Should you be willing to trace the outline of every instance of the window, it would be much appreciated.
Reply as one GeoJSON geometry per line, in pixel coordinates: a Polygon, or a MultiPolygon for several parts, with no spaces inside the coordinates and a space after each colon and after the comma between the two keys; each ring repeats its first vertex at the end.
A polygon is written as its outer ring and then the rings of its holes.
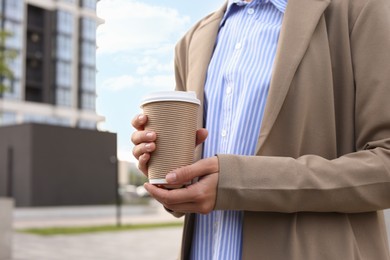
{"type": "Polygon", "coordinates": [[[71,35],[73,34],[73,27],[74,23],[73,19],[73,15],[66,11],[60,10],[58,11],[57,12],[57,31],[60,33],[71,35]]]}
{"type": "Polygon", "coordinates": [[[45,117],[41,115],[31,114],[25,114],[23,120],[23,122],[30,123],[30,122],[33,123],[44,123],[46,122],[46,118],[45,117]]]}
{"type": "Polygon", "coordinates": [[[71,4],[75,4],[75,0],[61,0],[64,2],[71,3],[71,4]]]}
{"type": "Polygon", "coordinates": [[[46,123],[54,125],[65,126],[71,127],[71,123],[70,119],[61,117],[49,117],[46,119],[46,123]]]}
{"type": "Polygon", "coordinates": [[[70,62],[58,61],[57,60],[56,71],[56,85],[60,87],[66,87],[70,88],[72,84],[72,73],[71,68],[72,70],[71,64],[70,62]]]}
{"type": "Polygon", "coordinates": [[[6,19],[12,20],[20,22],[23,20],[23,9],[24,1],[22,0],[2,0],[5,1],[5,15],[6,19]]]}
{"type": "Polygon", "coordinates": [[[16,79],[12,80],[8,79],[3,79],[3,83],[6,88],[6,90],[2,93],[1,94],[2,97],[8,100],[20,100],[21,98],[21,92],[20,94],[21,87],[21,83],[20,79],[16,79]]]}
{"type": "Polygon", "coordinates": [[[71,105],[71,93],[70,89],[66,88],[57,87],[56,90],[56,104],[60,106],[70,107],[71,105]]]}
{"type": "Polygon", "coordinates": [[[54,125],[67,126],[71,126],[71,122],[70,119],[62,117],[48,117],[43,115],[33,114],[25,114],[24,117],[23,121],[29,123],[27,122],[36,123],[42,123],[54,125]]]}
{"type": "MultiPolygon", "coordinates": [[[[80,23],[80,50],[79,57],[80,55],[79,78],[80,89],[79,108],[87,110],[95,110],[95,104],[96,96],[95,92],[96,76],[96,21],[92,19],[88,18],[81,18],[80,23]]],[[[81,1],[83,7],[89,7],[85,5],[95,8],[96,4],[95,0],[91,1],[81,1]]],[[[94,121],[94,128],[96,128],[96,124],[94,121]]]]}
{"type": "Polygon", "coordinates": [[[73,52],[72,43],[72,38],[66,35],[60,34],[58,34],[57,37],[56,53],[57,58],[64,60],[71,61],[72,59],[72,50],[73,52]]]}
{"type": "Polygon", "coordinates": [[[21,78],[22,68],[22,58],[19,52],[16,51],[12,54],[15,54],[15,57],[12,59],[7,60],[6,63],[8,67],[12,72],[13,73],[13,77],[19,79],[21,78]]]}
{"type": "MultiPolygon", "coordinates": [[[[73,32],[74,20],[73,15],[67,11],[59,10],[57,13],[57,34],[56,39],[55,52],[57,59],[55,62],[56,64],[55,89],[54,91],[55,95],[55,105],[70,107],[72,104],[71,85],[72,87],[72,63],[73,51],[72,36],[73,32]]],[[[61,124],[60,122],[55,124],[61,124]]]]}
{"type": "Polygon", "coordinates": [[[16,113],[12,112],[8,112],[0,111],[0,125],[4,125],[3,126],[16,124],[16,113]]]}
{"type": "Polygon", "coordinates": [[[95,69],[93,69],[89,67],[82,67],[81,72],[81,88],[82,90],[95,91],[95,82],[96,76],[95,69]]]}
{"type": "Polygon", "coordinates": [[[88,41],[83,41],[81,45],[80,52],[81,50],[81,63],[87,65],[93,66],[94,67],[96,63],[96,46],[95,44],[88,41]]]}
{"type": "Polygon", "coordinates": [[[7,20],[5,22],[5,31],[9,32],[12,34],[10,36],[6,38],[5,45],[6,48],[19,49],[23,48],[22,47],[23,36],[22,33],[22,27],[21,23],[20,23],[7,20]]]}
{"type": "Polygon", "coordinates": [[[84,129],[94,129],[92,130],[96,129],[96,122],[94,121],[83,120],[79,120],[77,124],[77,127],[84,129]]]}
{"type": "Polygon", "coordinates": [[[81,0],[81,7],[82,7],[94,10],[96,9],[96,0],[81,0]]]}
{"type": "Polygon", "coordinates": [[[81,95],[81,107],[82,109],[91,110],[95,111],[95,103],[96,97],[95,93],[83,92],[81,95]]]}
{"type": "Polygon", "coordinates": [[[95,41],[96,39],[96,21],[92,19],[88,18],[82,18],[81,21],[81,38],[88,40],[95,41]]]}

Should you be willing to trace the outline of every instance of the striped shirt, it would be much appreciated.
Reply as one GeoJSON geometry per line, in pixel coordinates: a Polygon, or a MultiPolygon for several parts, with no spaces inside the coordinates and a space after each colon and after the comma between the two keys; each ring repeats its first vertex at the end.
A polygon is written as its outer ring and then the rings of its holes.
{"type": "MultiPolygon", "coordinates": [[[[221,154],[254,155],[270,83],[272,70],[281,26],[287,0],[253,0],[249,3],[242,0],[229,0],[228,8],[221,22],[214,52],[208,68],[205,89],[204,109],[205,113],[205,125],[210,133],[204,145],[203,158],[221,154]]],[[[196,218],[191,255],[191,260],[233,260],[241,258],[242,244],[242,221],[243,213],[239,211],[214,211],[206,215],[197,214],[196,218]]]]}

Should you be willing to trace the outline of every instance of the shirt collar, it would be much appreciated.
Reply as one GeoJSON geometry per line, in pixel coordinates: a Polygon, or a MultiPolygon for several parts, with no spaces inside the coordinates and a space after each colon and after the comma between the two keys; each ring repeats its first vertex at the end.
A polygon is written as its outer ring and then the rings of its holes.
{"type": "Polygon", "coordinates": [[[277,9],[283,13],[284,13],[287,6],[287,1],[289,0],[251,0],[253,1],[249,3],[244,0],[228,0],[228,5],[225,13],[223,18],[221,22],[222,25],[226,19],[228,14],[230,11],[233,4],[238,4],[236,5],[241,6],[249,4],[255,2],[263,3],[267,3],[271,2],[277,9]]]}

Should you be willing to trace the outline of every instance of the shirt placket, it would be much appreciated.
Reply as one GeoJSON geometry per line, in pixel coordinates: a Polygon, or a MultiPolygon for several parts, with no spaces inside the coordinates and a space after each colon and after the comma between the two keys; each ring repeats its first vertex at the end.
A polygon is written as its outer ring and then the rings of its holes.
{"type": "Polygon", "coordinates": [[[223,110],[221,129],[221,134],[220,151],[223,153],[228,153],[229,141],[231,138],[232,126],[233,108],[233,98],[235,97],[235,93],[236,89],[235,82],[237,82],[237,75],[236,70],[239,59],[242,53],[245,38],[243,34],[241,34],[237,41],[234,44],[234,50],[231,58],[226,70],[225,83],[222,95],[223,95],[223,99],[222,112],[223,110]]]}
{"type": "MultiPolygon", "coordinates": [[[[238,79],[237,70],[238,66],[240,66],[240,58],[244,51],[246,47],[246,40],[250,32],[250,28],[244,24],[239,25],[242,29],[242,30],[233,47],[233,53],[229,63],[226,70],[225,84],[223,92],[223,102],[222,111],[223,111],[221,128],[220,135],[221,133],[220,151],[223,153],[234,153],[234,148],[232,140],[234,139],[233,132],[233,126],[232,122],[234,115],[238,112],[233,110],[233,106],[237,103],[238,96],[238,92],[240,87],[235,83],[241,81],[238,79]]],[[[256,6],[259,4],[254,2],[241,7],[245,9],[241,14],[245,20],[256,19],[256,6]]],[[[240,20],[244,20],[241,17],[240,20]]]]}
{"type": "MultiPolygon", "coordinates": [[[[220,132],[220,145],[219,149],[221,153],[232,153],[234,148],[230,144],[233,137],[232,119],[233,119],[235,113],[234,109],[234,105],[237,101],[238,95],[237,91],[238,87],[235,83],[239,81],[237,73],[237,68],[239,65],[240,58],[245,48],[245,41],[249,28],[243,27],[245,28],[243,32],[242,31],[234,44],[233,42],[233,52],[232,57],[226,67],[225,82],[221,95],[223,96],[222,109],[222,116],[220,132]]],[[[213,259],[220,259],[220,244],[223,228],[224,218],[224,214],[218,210],[214,215],[213,226],[214,239],[213,242],[213,259]]],[[[251,15],[255,12],[253,8],[242,7],[246,9],[241,15],[251,15]]]]}

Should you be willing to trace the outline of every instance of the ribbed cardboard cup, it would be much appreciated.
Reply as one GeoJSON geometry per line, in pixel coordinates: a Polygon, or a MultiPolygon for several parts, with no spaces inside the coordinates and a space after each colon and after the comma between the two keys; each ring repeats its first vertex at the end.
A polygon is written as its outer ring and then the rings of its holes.
{"type": "Polygon", "coordinates": [[[192,164],[194,159],[194,152],[195,148],[198,113],[200,102],[196,97],[194,92],[167,91],[163,92],[157,92],[150,94],[143,99],[141,106],[144,114],[148,116],[148,120],[144,130],[150,130],[156,132],[156,150],[152,152],[151,157],[148,163],[148,177],[150,183],[164,186],[168,188],[177,188],[177,186],[168,186],[166,182],[165,177],[168,173],[175,169],[192,164]]]}

